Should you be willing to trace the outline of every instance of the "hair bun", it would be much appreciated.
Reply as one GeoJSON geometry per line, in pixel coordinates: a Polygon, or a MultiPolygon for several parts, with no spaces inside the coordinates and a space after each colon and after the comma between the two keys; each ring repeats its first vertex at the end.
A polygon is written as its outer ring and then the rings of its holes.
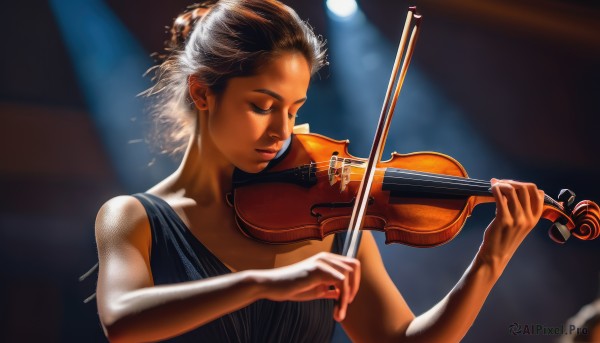
{"type": "Polygon", "coordinates": [[[181,14],[175,19],[170,31],[171,37],[167,44],[166,48],[173,50],[183,48],[188,36],[193,30],[194,26],[199,19],[208,12],[210,8],[217,1],[205,1],[207,2],[198,3],[190,6],[181,14]]]}
{"type": "Polygon", "coordinates": [[[196,23],[200,19],[219,1],[217,0],[207,0],[188,6],[184,12],[174,19],[174,24],[170,27],[165,27],[169,30],[170,38],[164,42],[166,54],[156,53],[151,54],[157,61],[161,63],[165,61],[172,52],[185,49],[184,48],[188,37],[193,30],[196,23]]]}

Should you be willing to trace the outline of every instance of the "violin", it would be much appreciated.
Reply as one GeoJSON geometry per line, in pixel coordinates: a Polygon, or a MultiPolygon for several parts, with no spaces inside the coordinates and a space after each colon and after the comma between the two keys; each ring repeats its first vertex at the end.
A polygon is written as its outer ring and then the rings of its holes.
{"type": "MultiPolygon", "coordinates": [[[[276,244],[283,244],[315,239],[321,240],[327,235],[348,230],[344,251],[345,256],[355,256],[361,229],[385,231],[386,243],[398,243],[418,247],[433,247],[448,242],[458,234],[476,205],[494,202],[490,181],[471,179],[461,164],[450,156],[435,152],[423,152],[407,154],[393,153],[389,160],[381,161],[382,151],[398,96],[408,68],[418,33],[421,17],[412,6],[409,10],[370,155],[365,160],[348,154],[349,140],[342,141],[315,134],[293,134],[284,154],[275,159],[260,173],[252,174],[236,169],[233,174],[232,192],[227,195],[227,202],[234,208],[237,225],[244,234],[259,241],[276,244]],[[408,50],[404,51],[410,26],[415,21],[408,45],[408,50]]],[[[575,203],[575,193],[567,189],[562,189],[556,200],[545,194],[542,217],[553,222],[548,234],[556,242],[563,243],[572,236],[582,240],[593,240],[600,236],[600,209],[595,202],[585,200],[575,203]]]]}
{"type": "MultiPolygon", "coordinates": [[[[365,170],[365,160],[354,157],[348,153],[349,142],[336,140],[317,134],[293,134],[290,146],[284,155],[271,163],[267,169],[257,174],[246,173],[238,169],[233,175],[233,191],[227,199],[234,208],[238,226],[246,236],[268,243],[289,243],[312,239],[322,240],[326,235],[347,230],[350,220],[351,211],[355,203],[359,185],[365,170]]],[[[457,235],[476,205],[495,201],[490,189],[490,181],[471,179],[459,162],[449,156],[434,152],[419,152],[408,154],[393,153],[390,160],[378,163],[372,188],[369,195],[363,229],[385,231],[386,243],[398,243],[419,247],[432,247],[448,242],[457,235]]],[[[563,189],[556,200],[545,194],[542,217],[554,222],[549,231],[551,239],[562,244],[571,236],[584,240],[592,240],[600,236],[600,209],[596,203],[585,199],[575,204],[575,194],[571,190],[563,189]]]]}

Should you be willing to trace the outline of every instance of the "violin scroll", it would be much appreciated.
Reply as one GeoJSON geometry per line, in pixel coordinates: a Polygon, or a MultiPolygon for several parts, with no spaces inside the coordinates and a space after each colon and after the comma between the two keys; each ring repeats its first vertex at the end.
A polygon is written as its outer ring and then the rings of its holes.
{"type": "Polygon", "coordinates": [[[567,189],[562,189],[558,198],[558,206],[552,206],[558,210],[554,213],[553,224],[550,228],[548,233],[551,239],[558,243],[565,243],[568,238],[572,235],[581,240],[594,240],[600,236],[600,207],[592,201],[588,200],[584,200],[574,205],[575,201],[575,193],[567,189]]]}
{"type": "Polygon", "coordinates": [[[583,200],[576,205],[573,211],[573,216],[576,227],[573,231],[572,234],[579,239],[584,240],[592,240],[598,238],[600,235],[600,207],[595,203],[588,200],[583,200]]]}

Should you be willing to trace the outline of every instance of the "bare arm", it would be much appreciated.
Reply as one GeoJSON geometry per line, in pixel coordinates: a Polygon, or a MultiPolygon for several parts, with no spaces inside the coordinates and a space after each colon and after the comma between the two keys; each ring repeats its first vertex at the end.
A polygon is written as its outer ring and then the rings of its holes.
{"type": "Polygon", "coordinates": [[[438,303],[428,311],[415,318],[412,313],[385,272],[375,243],[371,235],[365,235],[359,256],[363,264],[363,272],[361,288],[354,303],[350,305],[347,320],[343,322],[344,328],[355,342],[379,341],[384,342],[457,342],[461,340],[470,328],[492,288],[521,242],[537,222],[541,214],[544,194],[533,185],[513,182],[494,183],[493,191],[497,204],[497,215],[486,230],[483,242],[475,258],[453,289],[438,303]],[[382,314],[374,320],[363,314],[373,303],[382,314]]]}
{"type": "Polygon", "coordinates": [[[394,341],[413,342],[459,342],[466,334],[476,318],[492,288],[500,276],[501,271],[496,270],[490,265],[481,261],[478,254],[455,286],[444,298],[428,311],[415,318],[407,328],[405,333],[401,334],[402,338],[394,341]]]}
{"type": "Polygon", "coordinates": [[[176,336],[250,304],[258,299],[265,298],[273,300],[307,300],[321,298],[338,298],[343,293],[353,297],[356,292],[355,282],[351,282],[356,265],[353,261],[331,254],[320,254],[291,266],[269,270],[252,270],[200,280],[170,285],[154,286],[149,261],[151,234],[144,207],[134,197],[117,197],[106,203],[99,212],[96,223],[96,234],[99,256],[99,275],[97,293],[99,315],[106,335],[112,341],[154,341],[176,336]],[[334,291],[328,288],[334,284],[334,291]]]}

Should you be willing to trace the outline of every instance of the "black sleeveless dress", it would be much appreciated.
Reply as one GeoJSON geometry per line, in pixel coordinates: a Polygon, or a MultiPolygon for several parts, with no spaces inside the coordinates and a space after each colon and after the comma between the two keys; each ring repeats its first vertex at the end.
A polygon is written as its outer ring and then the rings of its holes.
{"type": "MultiPolygon", "coordinates": [[[[215,320],[180,336],[167,340],[171,342],[322,342],[330,342],[335,324],[333,317],[334,301],[325,299],[302,302],[277,302],[266,300],[260,300],[246,307],[215,320]]],[[[169,204],[160,198],[147,193],[133,194],[145,207],[150,222],[152,233],[151,267],[155,285],[175,283],[201,279],[231,273],[229,269],[206,248],[191,232],[169,204]]],[[[334,241],[332,252],[341,253],[345,234],[337,234],[334,241]]]]}

